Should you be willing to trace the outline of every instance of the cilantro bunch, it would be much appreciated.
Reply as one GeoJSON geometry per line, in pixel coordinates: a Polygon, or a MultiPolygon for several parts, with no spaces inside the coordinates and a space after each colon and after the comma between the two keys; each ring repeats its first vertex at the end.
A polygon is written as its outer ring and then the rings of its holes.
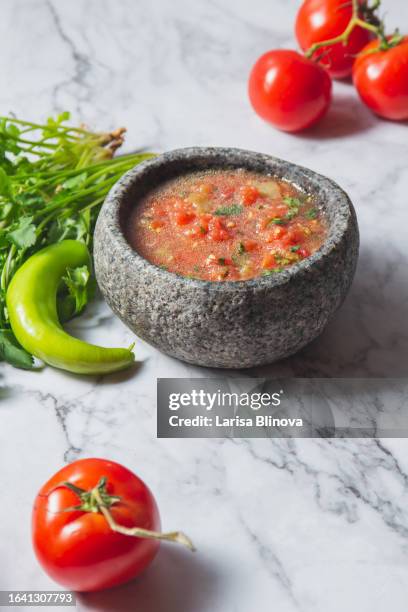
{"type": "MultiPolygon", "coordinates": [[[[56,118],[49,118],[45,124],[38,124],[11,117],[0,117],[0,359],[18,367],[33,368],[33,358],[19,346],[11,331],[5,300],[7,289],[13,275],[28,257],[44,247],[65,239],[82,240],[91,250],[93,232],[98,212],[107,193],[121,175],[138,163],[152,156],[148,153],[134,153],[113,158],[114,151],[123,143],[124,128],[105,133],[95,133],[84,128],[66,125],[70,113],[62,113],[56,118]]],[[[92,296],[92,281],[86,268],[68,271],[60,292],[58,304],[61,319],[66,320],[80,313],[92,296]]]]}

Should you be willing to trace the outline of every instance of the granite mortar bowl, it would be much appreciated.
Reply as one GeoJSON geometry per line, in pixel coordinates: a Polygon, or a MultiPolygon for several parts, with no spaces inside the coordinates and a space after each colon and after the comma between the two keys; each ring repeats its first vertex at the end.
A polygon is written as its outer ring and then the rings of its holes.
{"type": "Polygon", "coordinates": [[[111,308],[132,331],[158,349],[181,360],[202,366],[225,368],[246,368],[274,362],[293,354],[317,337],[345,298],[353,278],[358,257],[359,235],[355,211],[346,193],[334,182],[307,169],[267,155],[238,149],[197,147],[171,151],[142,163],[124,175],[112,189],[104,202],[96,226],[94,244],[94,259],[96,276],[101,291],[111,308]],[[125,230],[130,211],[147,192],[169,178],[197,170],[242,168],[289,181],[303,191],[314,196],[317,204],[324,212],[329,226],[328,236],[321,248],[308,258],[276,274],[243,281],[212,282],[186,278],[167,271],[147,261],[132,248],[125,238],[125,230]]]}

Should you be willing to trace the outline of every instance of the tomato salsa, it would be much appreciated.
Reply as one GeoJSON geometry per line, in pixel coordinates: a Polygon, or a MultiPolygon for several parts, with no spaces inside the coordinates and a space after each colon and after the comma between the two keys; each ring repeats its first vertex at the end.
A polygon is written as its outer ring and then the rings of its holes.
{"type": "Polygon", "coordinates": [[[147,260],[170,271],[187,277],[213,281],[238,281],[275,273],[304,259],[320,248],[326,236],[327,230],[325,219],[312,196],[305,194],[290,183],[250,171],[238,170],[217,170],[191,173],[169,180],[147,194],[135,207],[131,215],[128,233],[128,240],[135,250],[147,260]]]}

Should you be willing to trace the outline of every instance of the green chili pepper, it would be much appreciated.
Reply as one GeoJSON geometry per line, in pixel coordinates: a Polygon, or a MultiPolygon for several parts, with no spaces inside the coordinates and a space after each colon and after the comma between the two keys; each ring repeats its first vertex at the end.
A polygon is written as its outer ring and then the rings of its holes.
{"type": "Polygon", "coordinates": [[[83,266],[90,268],[90,257],[86,244],[73,240],[66,240],[51,246],[47,247],[30,257],[15,274],[9,286],[6,298],[8,311],[12,329],[17,339],[25,349],[49,365],[76,373],[89,374],[105,374],[126,368],[134,362],[134,356],[131,349],[105,348],[90,344],[74,337],[65,332],[60,323],[57,311],[57,292],[61,281],[68,269],[83,266]]]}

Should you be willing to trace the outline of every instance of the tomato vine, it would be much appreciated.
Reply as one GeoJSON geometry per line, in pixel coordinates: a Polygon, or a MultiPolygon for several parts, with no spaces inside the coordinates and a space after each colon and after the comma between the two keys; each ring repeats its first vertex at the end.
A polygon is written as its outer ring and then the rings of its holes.
{"type": "Polygon", "coordinates": [[[312,59],[316,56],[316,52],[322,49],[338,44],[347,45],[350,37],[355,28],[359,27],[372,33],[380,42],[379,49],[386,50],[394,47],[401,43],[404,38],[397,29],[391,37],[386,34],[385,23],[378,17],[377,12],[381,5],[381,0],[375,0],[373,4],[366,2],[361,3],[359,0],[351,0],[352,8],[352,16],[345,30],[339,35],[313,44],[304,52],[307,58],[312,59]]]}

